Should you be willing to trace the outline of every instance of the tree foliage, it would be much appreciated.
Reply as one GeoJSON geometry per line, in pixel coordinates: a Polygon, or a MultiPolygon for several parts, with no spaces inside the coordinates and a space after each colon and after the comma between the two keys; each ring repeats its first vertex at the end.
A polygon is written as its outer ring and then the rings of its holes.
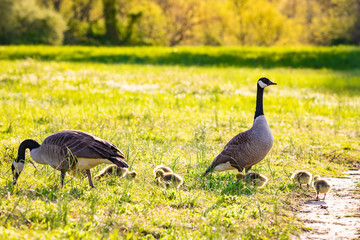
{"type": "Polygon", "coordinates": [[[2,43],[19,43],[18,38],[26,33],[26,42],[56,44],[60,43],[64,33],[64,44],[109,45],[163,45],[167,46],[184,45],[260,45],[264,46],[301,44],[310,45],[360,44],[360,0],[354,0],[37,0],[37,5],[31,0],[0,0],[0,26],[2,43]],[[61,18],[67,23],[66,32],[62,23],[61,18]],[[47,33],[53,37],[39,37],[47,33]],[[53,13],[57,11],[60,15],[53,13]]]}
{"type": "Polygon", "coordinates": [[[49,9],[42,9],[37,6],[33,0],[0,0],[0,44],[49,44],[54,45],[61,44],[63,39],[63,33],[66,28],[65,22],[59,14],[49,9]]]}

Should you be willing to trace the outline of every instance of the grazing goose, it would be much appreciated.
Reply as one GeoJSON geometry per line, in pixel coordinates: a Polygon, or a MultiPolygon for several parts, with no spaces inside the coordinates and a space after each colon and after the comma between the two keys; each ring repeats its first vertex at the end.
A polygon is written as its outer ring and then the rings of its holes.
{"type": "Polygon", "coordinates": [[[214,171],[218,172],[236,169],[240,172],[242,172],[244,168],[246,173],[251,169],[251,167],[261,161],[267,154],[270,150],[273,144],[273,136],[264,115],[263,108],[263,96],[264,88],[271,85],[278,85],[266,78],[260,78],[257,83],[257,95],[256,108],[253,126],[248,130],[238,134],[229,141],[225,146],[222,152],[214,159],[209,167],[204,174],[205,175],[214,171]]]}
{"type": "Polygon", "coordinates": [[[178,189],[183,183],[183,181],[182,177],[177,174],[173,173],[165,173],[163,170],[159,169],[156,172],[156,176],[157,176],[156,180],[158,184],[165,184],[166,187],[169,187],[173,185],[174,187],[178,189]]]}
{"type": "Polygon", "coordinates": [[[323,193],[324,195],[323,201],[324,200],[325,200],[326,195],[329,190],[331,189],[331,185],[330,184],[326,179],[320,178],[321,177],[317,175],[315,176],[314,177],[313,186],[316,192],[316,200],[319,200],[319,193],[323,193]]]}
{"type": "Polygon", "coordinates": [[[238,181],[243,180],[251,182],[253,185],[259,187],[257,188],[261,188],[265,186],[265,185],[268,181],[267,177],[259,173],[254,173],[252,172],[245,175],[244,174],[240,172],[241,173],[237,173],[236,177],[238,181]]]}
{"type": "Polygon", "coordinates": [[[53,134],[47,137],[41,145],[34,140],[30,139],[24,140],[20,145],[18,151],[18,155],[16,159],[12,164],[12,168],[14,184],[16,184],[17,180],[25,165],[25,152],[27,148],[30,150],[31,157],[38,163],[43,164],[47,164],[61,172],[61,184],[63,187],[65,174],[69,170],[75,171],[78,170],[86,172],[91,187],[94,187],[92,182],[90,169],[99,164],[105,163],[108,164],[116,164],[117,166],[127,168],[128,166],[124,159],[124,155],[114,144],[81,131],[65,130],[53,134]]]}
{"type": "Polygon", "coordinates": [[[155,167],[153,171],[153,173],[156,179],[158,177],[157,175],[157,171],[161,169],[164,173],[173,173],[173,171],[168,167],[164,165],[159,165],[155,167]]]}
{"type": "Polygon", "coordinates": [[[311,182],[312,174],[310,172],[303,170],[298,170],[291,176],[291,180],[295,181],[299,183],[301,189],[301,187],[304,183],[305,184],[307,185],[307,189],[309,189],[309,186],[311,182]]]}
{"type": "Polygon", "coordinates": [[[97,180],[99,180],[103,177],[107,175],[114,175],[122,177],[120,178],[125,178],[132,179],[136,177],[137,173],[134,171],[129,172],[127,168],[121,168],[114,164],[108,166],[103,169],[96,175],[94,179],[97,180]]]}

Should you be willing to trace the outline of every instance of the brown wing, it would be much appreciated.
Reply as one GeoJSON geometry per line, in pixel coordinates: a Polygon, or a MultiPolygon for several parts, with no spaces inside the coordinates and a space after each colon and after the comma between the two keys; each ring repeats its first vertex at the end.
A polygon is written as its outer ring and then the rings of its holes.
{"type": "Polygon", "coordinates": [[[213,171],[216,166],[223,163],[229,162],[231,166],[237,169],[238,169],[239,173],[243,171],[243,167],[239,165],[235,159],[231,156],[231,151],[229,151],[229,147],[227,150],[225,149],[213,160],[210,166],[206,171],[204,174],[205,175],[213,171]]]}
{"type": "Polygon", "coordinates": [[[239,164],[235,157],[237,152],[241,151],[241,150],[248,142],[251,137],[251,132],[252,131],[248,130],[247,131],[240,133],[235,136],[227,143],[222,151],[212,162],[210,166],[206,171],[204,175],[208,174],[210,172],[218,165],[223,163],[230,162],[231,166],[237,169],[241,172],[241,170],[242,172],[244,167],[239,164]]]}
{"type": "Polygon", "coordinates": [[[239,146],[237,147],[241,148],[241,146],[247,143],[248,143],[249,139],[252,137],[252,133],[249,128],[249,130],[242,132],[233,137],[225,146],[224,149],[225,149],[230,146],[239,146]]]}
{"type": "Polygon", "coordinates": [[[92,135],[81,131],[69,130],[59,132],[55,133],[49,136],[44,140],[43,145],[56,145],[65,149],[69,149],[72,154],[78,158],[105,158],[111,161],[120,167],[128,167],[128,164],[124,160],[124,154],[113,144],[105,140],[95,137],[92,135]]]}

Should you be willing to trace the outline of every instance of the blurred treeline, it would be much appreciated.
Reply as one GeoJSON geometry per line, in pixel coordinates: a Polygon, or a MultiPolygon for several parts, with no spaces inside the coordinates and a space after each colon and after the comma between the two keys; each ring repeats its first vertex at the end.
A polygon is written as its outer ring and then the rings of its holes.
{"type": "Polygon", "coordinates": [[[163,45],[167,46],[182,45],[261,45],[265,46],[278,45],[317,45],[360,44],[360,0],[0,0],[0,44],[45,44],[108,45],[163,45]]]}

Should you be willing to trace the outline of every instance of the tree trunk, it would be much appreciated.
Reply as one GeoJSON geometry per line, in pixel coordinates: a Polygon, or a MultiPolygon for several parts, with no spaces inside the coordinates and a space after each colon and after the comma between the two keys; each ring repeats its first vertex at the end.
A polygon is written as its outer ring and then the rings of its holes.
{"type": "Polygon", "coordinates": [[[55,0],[53,1],[54,9],[58,12],[60,12],[60,7],[62,3],[62,0],[55,0]]]}
{"type": "Polygon", "coordinates": [[[104,14],[105,20],[106,36],[111,44],[119,44],[119,34],[117,21],[117,17],[116,0],[102,0],[103,4],[104,14]]]}

